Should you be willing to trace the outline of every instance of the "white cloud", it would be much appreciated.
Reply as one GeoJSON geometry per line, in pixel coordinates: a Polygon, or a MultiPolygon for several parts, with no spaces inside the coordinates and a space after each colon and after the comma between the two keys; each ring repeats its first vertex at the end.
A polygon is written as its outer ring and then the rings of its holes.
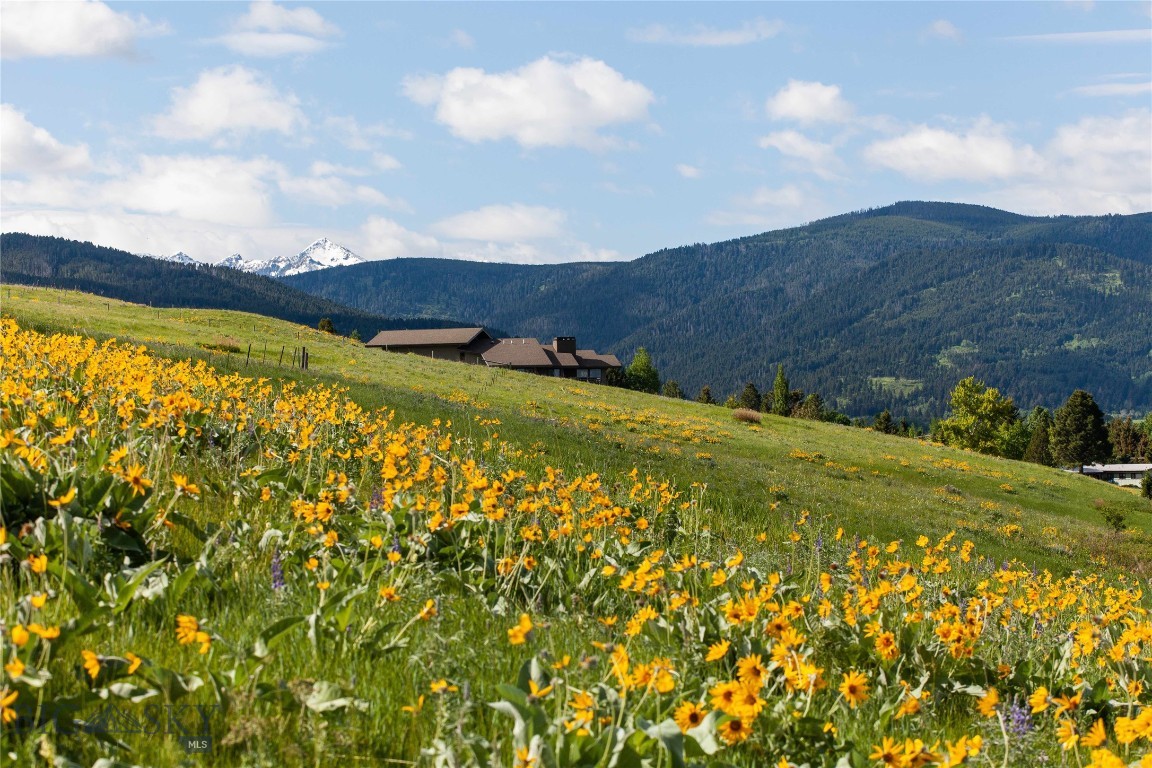
{"type": "Polygon", "coordinates": [[[1152,209],[1152,112],[1144,108],[1119,116],[1088,117],[1060,127],[1041,149],[1011,141],[1006,128],[983,118],[966,131],[959,132],[919,126],[894,139],[874,143],[865,149],[864,156],[872,163],[893,169],[913,179],[930,182],[952,179],[995,185],[977,196],[982,202],[1022,213],[1041,215],[1073,214],[1136,213],[1152,209]]]}
{"type": "Polygon", "coordinates": [[[0,172],[5,174],[16,173],[38,174],[64,172],[85,172],[92,167],[87,146],[83,144],[70,146],[60,142],[46,130],[31,123],[24,114],[8,103],[0,106],[0,172]]]}
{"type": "Polygon", "coordinates": [[[1029,35],[1009,36],[1001,39],[1019,42],[1040,42],[1080,44],[1152,43],[1152,28],[1137,29],[1114,30],[1082,32],[1038,34],[1029,35]]]}
{"type": "Polygon", "coordinates": [[[939,19],[934,21],[923,30],[922,37],[958,41],[962,40],[963,36],[959,28],[949,21],[945,19],[939,19]]]}
{"type": "Polygon", "coordinates": [[[461,29],[453,29],[449,36],[449,44],[458,48],[469,50],[475,47],[475,42],[471,35],[461,29]]]}
{"type": "Polygon", "coordinates": [[[767,101],[766,108],[769,116],[775,119],[792,119],[803,123],[824,122],[839,122],[847,120],[852,114],[851,105],[842,98],[840,86],[792,79],[767,101]]]}
{"type": "Polygon", "coordinates": [[[153,131],[166,138],[203,140],[224,136],[240,135],[255,131],[273,131],[288,135],[307,124],[295,95],[280,93],[264,75],[241,66],[232,66],[203,71],[193,86],[172,88],[169,112],[153,118],[153,131]]]}
{"type": "Polygon", "coordinates": [[[729,209],[714,211],[707,215],[706,222],[714,226],[729,228],[738,227],[754,227],[767,228],[798,225],[815,217],[816,204],[796,185],[786,185],[779,188],[764,186],[758,188],[748,195],[739,195],[732,198],[729,209]]]}
{"type": "Polygon", "coordinates": [[[412,135],[408,132],[383,123],[362,125],[353,116],[330,116],[324,119],[324,128],[335,140],[347,148],[357,151],[375,151],[381,139],[390,138],[411,139],[412,135]]]}
{"type": "Polygon", "coordinates": [[[115,12],[102,2],[90,0],[83,2],[5,2],[1,4],[3,23],[0,27],[0,56],[5,59],[63,56],[128,56],[134,53],[136,40],[140,37],[163,34],[168,31],[166,25],[153,23],[144,17],[115,12]]]}
{"type": "Polygon", "coordinates": [[[436,223],[433,228],[437,233],[450,238],[482,241],[507,242],[553,238],[562,235],[566,216],[563,211],[542,206],[532,206],[520,204],[492,205],[454,215],[436,223]]]}
{"type": "Polygon", "coordinates": [[[328,47],[330,38],[338,34],[340,30],[313,10],[305,7],[287,8],[266,0],[257,0],[250,5],[248,12],[234,23],[230,32],[215,40],[237,53],[255,57],[275,57],[285,55],[299,55],[313,53],[328,47]]]}
{"type": "Polygon", "coordinates": [[[639,82],[629,80],[602,61],[584,58],[566,63],[546,56],[516,70],[491,74],[477,68],[456,68],[444,75],[410,76],[403,81],[404,93],[417,104],[436,107],[436,120],[447,127],[456,136],[471,142],[512,138],[525,147],[574,146],[596,149],[612,146],[613,140],[597,132],[611,125],[648,119],[647,109],[654,100],[652,92],[639,82]]]}
{"type": "Polygon", "coordinates": [[[403,166],[396,158],[388,154],[380,152],[374,152],[372,156],[372,161],[375,168],[381,171],[390,171],[399,169],[403,166]]]}
{"type": "Polygon", "coordinates": [[[823,178],[829,179],[838,177],[837,170],[840,164],[833,145],[813,140],[796,131],[788,130],[768,134],[759,140],[759,147],[767,149],[775,149],[787,157],[803,161],[807,168],[823,178]]]}
{"type": "Polygon", "coordinates": [[[676,170],[683,178],[694,179],[701,177],[701,169],[697,167],[687,164],[677,164],[675,167],[676,170]]]}
{"type": "Polygon", "coordinates": [[[1105,83],[1073,88],[1070,93],[1085,96],[1141,96],[1152,92],[1152,82],[1144,82],[1140,83],[1105,83]]]}
{"type": "Polygon", "coordinates": [[[382,153],[373,153],[371,167],[350,166],[330,163],[326,161],[314,161],[309,168],[309,173],[313,176],[332,176],[361,177],[374,175],[380,172],[392,171],[402,167],[399,161],[390,155],[382,153]]]}
{"type": "Polygon", "coordinates": [[[383,217],[375,216],[368,218],[362,226],[356,241],[355,253],[366,259],[386,259],[410,257],[436,257],[443,256],[443,248],[435,237],[411,231],[394,221],[383,217]]]}
{"type": "Polygon", "coordinates": [[[775,37],[785,27],[784,23],[778,20],[769,21],[761,18],[742,23],[739,27],[732,29],[719,29],[702,25],[698,25],[688,32],[677,32],[657,23],[642,29],[630,30],[628,34],[630,39],[637,42],[671,44],[704,47],[738,46],[758,42],[775,37]]]}
{"type": "Polygon", "coordinates": [[[264,158],[241,160],[226,156],[180,156],[142,156],[139,161],[139,169],[102,186],[100,196],[105,206],[118,206],[128,211],[169,215],[184,219],[218,224],[240,226],[265,226],[274,220],[268,181],[282,177],[285,171],[279,164],[264,158]]]}
{"type": "Polygon", "coordinates": [[[959,132],[919,125],[897,137],[872,143],[864,151],[864,157],[873,164],[895,170],[906,176],[920,180],[935,181],[950,179],[977,181],[1012,178],[1022,174],[1037,171],[1043,160],[1030,145],[1016,146],[1008,136],[1006,128],[983,116],[968,130],[959,132]]]}
{"type": "MultiPolygon", "coordinates": [[[[394,208],[406,208],[404,203],[388,197],[379,191],[366,185],[354,185],[336,176],[319,176],[305,177],[283,176],[278,181],[279,188],[284,194],[297,199],[334,208],[349,204],[361,204],[394,208]]],[[[313,165],[313,171],[318,170],[313,165]]]]}

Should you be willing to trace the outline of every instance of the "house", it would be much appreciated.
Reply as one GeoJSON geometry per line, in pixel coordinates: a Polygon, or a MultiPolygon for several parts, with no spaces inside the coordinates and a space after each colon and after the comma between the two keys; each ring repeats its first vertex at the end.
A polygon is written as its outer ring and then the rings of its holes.
{"type": "Polygon", "coordinates": [[[555,337],[550,345],[541,344],[534,338],[494,338],[482,328],[464,328],[382,331],[366,343],[365,347],[415,354],[435,358],[564,378],[573,378],[598,382],[603,380],[605,370],[622,368],[615,355],[598,353],[593,350],[577,348],[576,339],[571,336],[555,337]]]}
{"type": "Polygon", "coordinates": [[[1145,473],[1152,471],[1152,462],[1143,464],[1125,464],[1087,465],[1083,467],[1083,474],[1123,487],[1140,487],[1142,478],[1145,473]]]}

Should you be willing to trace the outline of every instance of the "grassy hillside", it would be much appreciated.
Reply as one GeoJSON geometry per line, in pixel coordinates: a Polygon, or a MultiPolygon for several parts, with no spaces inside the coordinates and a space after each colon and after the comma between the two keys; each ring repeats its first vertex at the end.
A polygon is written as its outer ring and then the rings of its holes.
{"type": "MultiPolygon", "coordinates": [[[[4,625],[4,748],[26,762],[55,751],[85,765],[107,755],[125,762],[275,765],[358,761],[456,765],[817,766],[897,764],[1031,766],[1070,757],[1060,741],[1101,728],[1111,754],[1128,765],[1152,744],[1152,628],[1146,620],[1152,520],[1146,500],[1089,478],[831,425],[767,417],[758,426],[735,422],[724,409],[605,388],[369,350],[301,326],[232,312],[151,309],[66,291],[5,287],[4,370],[0,458],[5,556],[14,567],[0,570],[0,620],[4,625]],[[189,759],[174,736],[109,730],[108,704],[137,715],[147,703],[205,707],[212,753],[189,759]],[[306,344],[313,358],[307,373],[204,349],[202,344],[243,346],[255,332],[273,348],[306,344]],[[143,343],[148,348],[38,335],[37,329],[143,343]],[[1114,533],[1102,521],[1105,507],[1127,515],[1127,531],[1114,533]],[[74,717],[105,738],[75,731],[74,717]]],[[[1085,744],[1076,761],[1104,759],[1085,744]]]]}
{"type": "Polygon", "coordinates": [[[1076,387],[1089,389],[1108,411],[1152,409],[1152,373],[1146,329],[1152,322],[1152,215],[1031,218],[980,206],[936,203],[901,203],[726,242],[664,249],[630,262],[541,266],[462,264],[414,259],[372,263],[287,278],[291,286],[374,312],[411,314],[431,310],[541,338],[572,332],[590,345],[627,357],[640,345],[651,351],[662,374],[693,394],[705,383],[722,396],[739,391],[748,380],[766,389],[779,362],[786,365],[793,385],[822,394],[832,405],[852,415],[871,416],[886,407],[924,423],[943,413],[948,393],[958,380],[973,374],[1012,396],[1022,407],[1059,405],[1076,387]],[[920,386],[900,394],[873,386],[872,379],[893,377],[916,381],[920,386]],[[971,352],[961,359],[941,357],[943,352],[966,342],[971,352]]]}
{"type": "Polygon", "coordinates": [[[74,292],[21,288],[4,289],[4,313],[32,326],[142,342],[164,355],[211,359],[214,365],[256,376],[264,375],[345,383],[363,406],[396,409],[398,419],[424,422],[453,413],[464,415],[469,430],[475,417],[500,419],[500,436],[525,447],[540,443],[545,461],[564,459],[566,466],[607,473],[627,471],[634,466],[685,485],[705,483],[717,506],[740,514],[718,516],[712,523],[721,535],[741,536],[765,526],[787,526],[798,509],[834,516],[841,525],[864,536],[888,539],[943,534],[963,523],[989,555],[1020,558],[1061,572],[1088,565],[1096,554],[1145,568],[1152,560],[1147,541],[1131,536],[1111,536],[1094,504],[1100,498],[1124,508],[1136,530],[1152,535],[1152,516],[1135,496],[1107,484],[1032,464],[1013,462],[852,428],[765,415],[760,427],[735,423],[726,409],[616,389],[380,352],[315,330],[241,312],[144,308],[74,292]],[[276,365],[281,348],[309,347],[309,375],[276,365]],[[267,365],[244,367],[244,356],[205,350],[202,345],[231,344],[245,350],[251,341],[258,360],[267,344],[267,365]],[[1007,540],[991,529],[1012,522],[1024,529],[1007,540]],[[786,496],[775,513],[770,505],[786,496]]]}

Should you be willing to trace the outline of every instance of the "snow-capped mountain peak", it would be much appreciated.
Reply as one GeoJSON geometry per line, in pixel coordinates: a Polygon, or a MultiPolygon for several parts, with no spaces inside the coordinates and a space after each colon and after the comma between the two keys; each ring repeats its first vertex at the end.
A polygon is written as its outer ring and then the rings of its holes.
{"type": "Polygon", "coordinates": [[[144,257],[181,264],[194,265],[201,263],[181,250],[171,255],[158,255],[145,253],[137,255],[144,257]]]}
{"type": "Polygon", "coordinates": [[[338,266],[348,266],[365,261],[346,248],[325,238],[320,238],[296,255],[281,257],[260,261],[245,261],[237,254],[222,261],[219,265],[272,277],[283,277],[338,266]]]}

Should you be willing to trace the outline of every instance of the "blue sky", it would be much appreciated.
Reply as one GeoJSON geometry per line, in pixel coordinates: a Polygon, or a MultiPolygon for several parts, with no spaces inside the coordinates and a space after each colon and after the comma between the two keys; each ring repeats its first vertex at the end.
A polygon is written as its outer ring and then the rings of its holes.
{"type": "Polygon", "coordinates": [[[4,2],[0,36],[2,116],[0,155],[2,229],[73,237],[138,252],[184,252],[214,262],[234,253],[258,259],[294,253],[324,235],[368,258],[432,256],[529,263],[634,258],[664,247],[742,236],[906,199],[974,202],[1034,215],[1128,213],[1152,210],[1152,2],[961,3],[200,3],[4,2]]]}

